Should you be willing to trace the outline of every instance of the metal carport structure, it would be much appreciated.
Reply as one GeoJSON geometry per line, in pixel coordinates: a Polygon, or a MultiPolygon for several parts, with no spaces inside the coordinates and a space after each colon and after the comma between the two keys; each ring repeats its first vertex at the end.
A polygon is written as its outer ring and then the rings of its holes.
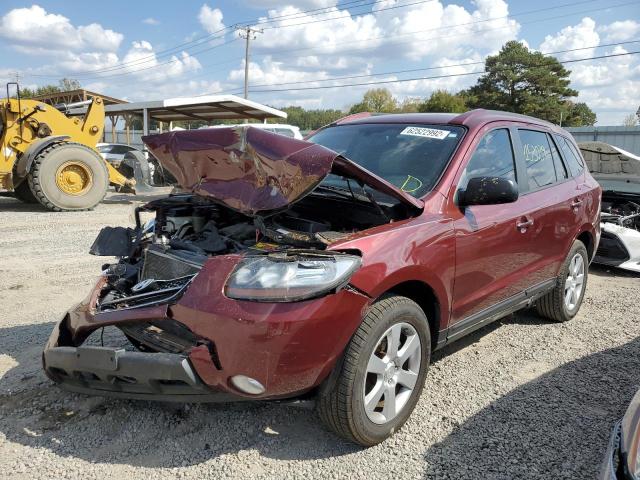
{"type": "MultiPolygon", "coordinates": [[[[171,123],[175,121],[204,121],[209,123],[221,120],[233,120],[242,121],[248,119],[260,120],[264,121],[269,118],[287,118],[287,113],[234,95],[206,95],[191,97],[181,97],[157,100],[108,105],[105,106],[105,115],[110,118],[113,126],[121,116],[128,126],[130,117],[137,116],[143,117],[143,135],[149,134],[149,124],[152,119],[160,122],[161,132],[163,123],[171,123]]],[[[87,108],[72,110],[72,114],[82,114],[87,108]]]]}

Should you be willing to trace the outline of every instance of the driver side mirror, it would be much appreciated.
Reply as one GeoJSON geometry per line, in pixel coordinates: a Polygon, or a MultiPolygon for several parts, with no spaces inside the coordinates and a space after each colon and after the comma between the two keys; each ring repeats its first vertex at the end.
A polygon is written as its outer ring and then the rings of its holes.
{"type": "Polygon", "coordinates": [[[518,199],[519,195],[517,186],[514,181],[503,177],[477,177],[469,179],[466,189],[458,190],[458,206],[486,205],[510,203],[514,202],[518,199]]]}

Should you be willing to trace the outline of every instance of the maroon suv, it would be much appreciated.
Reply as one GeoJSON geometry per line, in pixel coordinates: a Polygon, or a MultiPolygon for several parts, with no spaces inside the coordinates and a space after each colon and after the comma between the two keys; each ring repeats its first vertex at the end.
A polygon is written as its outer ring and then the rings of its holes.
{"type": "Polygon", "coordinates": [[[600,189],[587,170],[571,136],[560,128],[538,119],[500,112],[477,110],[462,114],[420,114],[369,116],[343,119],[316,132],[306,142],[247,127],[175,132],[146,137],[145,143],[164,168],[176,178],[183,191],[137,208],[135,228],[106,227],[92,246],[92,254],[120,257],[116,263],[105,265],[103,275],[89,296],[56,325],[42,357],[47,376],[69,390],[131,398],[188,401],[271,400],[316,396],[320,418],[335,432],[364,446],[385,440],[405,422],[420,397],[432,352],[509,313],[535,304],[540,315],[554,321],[568,321],[578,313],[585,291],[588,267],[599,242],[600,189]]]}

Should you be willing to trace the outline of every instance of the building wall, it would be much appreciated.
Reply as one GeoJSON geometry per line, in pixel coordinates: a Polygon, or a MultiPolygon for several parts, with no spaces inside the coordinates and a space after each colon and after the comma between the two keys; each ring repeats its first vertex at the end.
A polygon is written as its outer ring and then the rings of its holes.
{"type": "Polygon", "coordinates": [[[615,146],[640,156],[640,126],[631,127],[617,126],[597,126],[595,127],[566,127],[566,130],[572,134],[577,142],[592,141],[600,141],[615,146]]]}

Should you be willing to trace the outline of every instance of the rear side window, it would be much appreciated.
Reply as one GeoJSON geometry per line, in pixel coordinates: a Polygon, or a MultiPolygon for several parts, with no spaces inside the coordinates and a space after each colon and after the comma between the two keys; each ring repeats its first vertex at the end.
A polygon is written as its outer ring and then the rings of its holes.
{"type": "Polygon", "coordinates": [[[584,168],[584,164],[581,157],[575,149],[572,143],[563,137],[557,137],[559,141],[563,156],[568,166],[572,176],[577,176],[582,172],[584,168]]]}
{"type": "Polygon", "coordinates": [[[551,148],[547,134],[544,132],[529,130],[519,130],[523,151],[523,157],[525,161],[529,188],[532,191],[555,183],[557,179],[551,148]]]}
{"type": "Polygon", "coordinates": [[[484,136],[479,143],[468,164],[459,183],[459,188],[466,188],[468,181],[472,178],[490,176],[507,178],[516,182],[516,175],[513,149],[509,133],[507,129],[497,129],[491,131],[484,136]]]}
{"type": "Polygon", "coordinates": [[[565,179],[569,178],[569,173],[568,175],[567,169],[562,160],[555,142],[552,136],[547,133],[547,138],[550,146],[552,158],[554,163],[557,176],[560,179],[565,179]]]}

